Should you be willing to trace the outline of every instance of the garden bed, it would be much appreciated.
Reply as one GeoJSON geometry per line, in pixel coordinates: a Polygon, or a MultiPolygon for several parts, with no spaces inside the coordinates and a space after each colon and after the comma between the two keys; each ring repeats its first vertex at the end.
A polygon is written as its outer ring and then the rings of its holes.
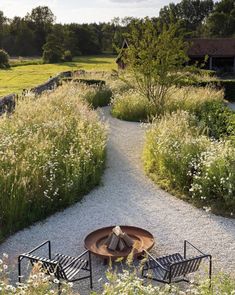
{"type": "Polygon", "coordinates": [[[1,139],[0,154],[0,209],[2,213],[0,220],[0,239],[28,225],[70,205],[77,201],[99,183],[104,168],[106,135],[104,126],[100,123],[97,116],[81,98],[81,91],[74,86],[61,86],[54,92],[43,95],[38,99],[25,98],[19,102],[13,115],[9,118],[5,117],[0,120],[1,139]]]}

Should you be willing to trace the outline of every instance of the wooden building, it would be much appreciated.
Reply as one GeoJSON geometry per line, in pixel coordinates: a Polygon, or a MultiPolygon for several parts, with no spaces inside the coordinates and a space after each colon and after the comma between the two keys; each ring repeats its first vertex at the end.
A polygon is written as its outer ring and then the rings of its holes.
{"type": "MultiPolygon", "coordinates": [[[[188,51],[188,55],[190,59],[191,63],[198,62],[203,64],[206,56],[208,56],[207,62],[205,64],[204,68],[207,69],[218,71],[231,72],[235,73],[235,38],[196,38],[194,39],[188,39],[191,45],[188,51]]],[[[124,40],[122,46],[121,50],[116,60],[119,69],[125,69],[126,65],[123,58],[124,54],[126,48],[128,48],[128,44],[127,40],[124,40]]]]}
{"type": "Polygon", "coordinates": [[[192,46],[190,46],[188,53],[191,61],[196,61],[203,62],[205,56],[209,56],[204,68],[217,71],[231,72],[235,73],[235,38],[199,38],[197,39],[190,39],[192,46]]]}
{"type": "Polygon", "coordinates": [[[124,59],[125,50],[128,48],[128,41],[125,39],[124,39],[121,49],[118,56],[116,60],[117,66],[118,64],[118,69],[125,69],[126,65],[124,59]]]}

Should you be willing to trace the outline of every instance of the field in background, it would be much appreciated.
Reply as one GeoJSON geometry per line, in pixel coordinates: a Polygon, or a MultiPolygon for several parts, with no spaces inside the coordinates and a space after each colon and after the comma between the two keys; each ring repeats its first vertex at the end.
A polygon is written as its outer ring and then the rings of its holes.
{"type": "Polygon", "coordinates": [[[82,69],[92,71],[110,71],[117,68],[115,61],[115,56],[84,56],[75,58],[73,62],[62,63],[58,64],[42,64],[42,61],[39,59],[22,59],[20,60],[14,59],[11,61],[12,67],[8,70],[0,70],[0,96],[6,95],[12,93],[20,93],[24,89],[31,88],[45,81],[54,75],[60,72],[70,70],[78,70],[82,69]]]}

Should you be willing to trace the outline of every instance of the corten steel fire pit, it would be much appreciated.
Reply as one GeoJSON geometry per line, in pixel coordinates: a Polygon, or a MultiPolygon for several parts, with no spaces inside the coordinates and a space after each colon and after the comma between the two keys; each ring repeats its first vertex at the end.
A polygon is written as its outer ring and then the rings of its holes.
{"type": "Polygon", "coordinates": [[[134,258],[140,257],[144,250],[149,250],[153,247],[154,243],[154,239],[152,234],[144,229],[132,226],[120,226],[122,232],[128,235],[132,239],[134,243],[133,247],[128,247],[121,251],[119,250],[112,250],[108,249],[107,240],[115,226],[111,226],[109,227],[101,228],[90,233],[84,240],[85,248],[90,251],[95,255],[100,257],[106,260],[110,259],[114,260],[121,257],[125,258],[133,251],[134,258]]]}

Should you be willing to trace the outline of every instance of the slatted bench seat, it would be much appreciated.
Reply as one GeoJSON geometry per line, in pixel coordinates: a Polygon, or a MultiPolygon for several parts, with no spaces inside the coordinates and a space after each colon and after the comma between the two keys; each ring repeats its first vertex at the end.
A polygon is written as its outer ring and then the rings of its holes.
{"type": "Polygon", "coordinates": [[[51,253],[51,245],[50,241],[46,241],[32,250],[26,253],[19,255],[18,260],[18,277],[20,284],[22,276],[21,268],[21,264],[23,259],[28,259],[32,265],[40,264],[42,269],[46,274],[50,275],[54,275],[59,281],[58,287],[60,288],[60,283],[62,279],[68,282],[73,282],[85,279],[90,279],[90,286],[92,289],[92,274],[91,255],[89,251],[86,251],[77,257],[67,256],[69,255],[57,254],[52,258],[51,253]],[[32,254],[37,250],[41,248],[46,245],[48,243],[48,258],[43,257],[32,254]],[[78,277],[79,273],[82,269],[89,274],[81,277],[78,277]]]}
{"type": "Polygon", "coordinates": [[[151,254],[146,251],[147,259],[143,268],[142,273],[143,277],[152,279],[159,282],[171,284],[173,281],[174,283],[182,281],[190,282],[186,277],[186,275],[196,272],[199,268],[202,261],[206,259],[209,260],[209,278],[211,281],[212,265],[212,259],[211,255],[205,254],[190,243],[188,241],[184,241],[184,253],[183,257],[180,253],[176,253],[171,255],[154,258],[151,254]],[[198,251],[200,255],[193,257],[187,257],[187,245],[189,245],[198,251]]]}

